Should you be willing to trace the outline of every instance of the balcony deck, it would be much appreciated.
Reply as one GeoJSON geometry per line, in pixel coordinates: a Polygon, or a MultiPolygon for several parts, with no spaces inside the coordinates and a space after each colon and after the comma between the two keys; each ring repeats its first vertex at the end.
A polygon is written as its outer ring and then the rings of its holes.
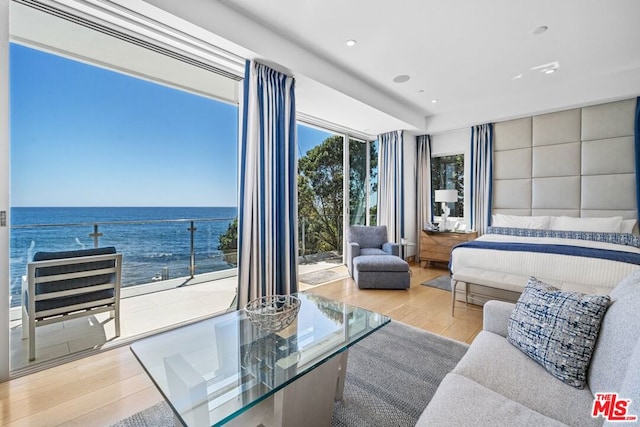
{"type": "MultiPolygon", "coordinates": [[[[237,275],[221,279],[214,280],[143,294],[135,287],[123,289],[123,297],[121,301],[121,337],[115,338],[114,323],[106,313],[61,322],[36,328],[36,361],[28,362],[28,340],[21,340],[21,321],[17,309],[10,324],[11,360],[11,368],[13,375],[21,375],[57,364],[101,350],[123,345],[137,338],[224,312],[230,307],[236,294],[237,275]]],[[[335,273],[327,275],[329,281],[347,274],[346,266],[324,261],[308,264],[300,264],[299,269],[299,276],[321,270],[335,273]]],[[[300,291],[309,288],[308,284],[300,282],[300,291]]],[[[155,287],[161,287],[163,283],[155,282],[155,287]]]]}

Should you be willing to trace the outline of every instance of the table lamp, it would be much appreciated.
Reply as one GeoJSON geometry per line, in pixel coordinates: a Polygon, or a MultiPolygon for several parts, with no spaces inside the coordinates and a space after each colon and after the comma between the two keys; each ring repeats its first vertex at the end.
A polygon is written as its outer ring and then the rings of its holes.
{"type": "Polygon", "coordinates": [[[457,202],[458,196],[457,190],[450,190],[445,189],[441,190],[435,190],[435,202],[442,202],[442,225],[443,223],[442,231],[448,230],[448,226],[447,222],[450,211],[447,205],[447,203],[457,202]]]}

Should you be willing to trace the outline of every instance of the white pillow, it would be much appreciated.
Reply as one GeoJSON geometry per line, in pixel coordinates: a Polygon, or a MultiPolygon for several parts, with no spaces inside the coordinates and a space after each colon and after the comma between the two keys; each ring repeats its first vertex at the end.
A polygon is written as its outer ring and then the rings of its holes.
{"type": "Polygon", "coordinates": [[[559,217],[552,217],[550,223],[550,230],[572,231],[593,232],[606,232],[619,233],[621,228],[622,221],[622,217],[594,218],[579,218],[564,216],[559,217]]]}
{"type": "Polygon", "coordinates": [[[620,233],[633,233],[634,229],[635,225],[636,227],[637,220],[631,219],[633,220],[627,220],[623,219],[621,223],[620,233]]]}
{"type": "Polygon", "coordinates": [[[550,217],[548,216],[522,216],[499,214],[492,215],[492,226],[499,227],[517,228],[536,229],[548,229],[550,217]]]}

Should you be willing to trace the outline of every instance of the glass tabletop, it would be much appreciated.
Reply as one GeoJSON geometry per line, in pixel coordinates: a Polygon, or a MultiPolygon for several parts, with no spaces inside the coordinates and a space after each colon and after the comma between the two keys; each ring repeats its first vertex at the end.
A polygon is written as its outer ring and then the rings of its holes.
{"type": "Polygon", "coordinates": [[[136,341],[131,346],[132,351],[183,424],[192,425],[195,420],[208,420],[208,425],[220,425],[229,421],[389,322],[387,316],[319,296],[302,292],[297,295],[301,302],[300,310],[293,324],[277,333],[264,332],[252,324],[244,310],[232,312],[136,341]]]}

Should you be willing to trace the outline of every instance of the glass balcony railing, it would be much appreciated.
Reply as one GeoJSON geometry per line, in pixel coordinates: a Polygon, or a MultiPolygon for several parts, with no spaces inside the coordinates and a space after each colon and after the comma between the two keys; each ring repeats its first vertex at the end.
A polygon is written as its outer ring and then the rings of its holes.
{"type": "Polygon", "coordinates": [[[64,251],[109,246],[114,246],[123,256],[122,286],[127,287],[150,283],[158,281],[181,278],[186,281],[196,275],[231,269],[237,267],[237,249],[219,250],[220,238],[232,222],[234,218],[198,218],[192,219],[92,222],[63,224],[13,225],[11,229],[10,262],[10,294],[12,307],[20,305],[22,276],[25,275],[27,263],[33,258],[34,253],[41,251],[64,251]]]}
{"type": "MultiPolygon", "coordinates": [[[[19,307],[21,300],[22,277],[26,274],[27,264],[36,252],[68,251],[98,247],[114,246],[123,256],[122,287],[126,288],[169,280],[177,280],[176,286],[185,283],[194,276],[234,269],[238,263],[237,243],[227,250],[219,249],[221,238],[229,229],[235,218],[203,218],[188,219],[159,219],[137,220],[91,221],[72,223],[42,224],[16,224],[11,226],[10,259],[10,295],[11,307],[19,307]]],[[[299,264],[306,264],[329,260],[342,260],[342,230],[333,230],[334,235],[323,229],[324,236],[317,230],[308,230],[308,221],[301,217],[299,248],[299,264]]],[[[14,218],[27,218],[27,210],[17,212],[14,218]]],[[[55,216],[56,210],[46,209],[55,216]]],[[[211,277],[206,280],[215,280],[218,276],[211,277]]],[[[74,215],[81,211],[75,209],[74,215]]],[[[234,274],[229,270],[228,275],[234,274]]]]}

